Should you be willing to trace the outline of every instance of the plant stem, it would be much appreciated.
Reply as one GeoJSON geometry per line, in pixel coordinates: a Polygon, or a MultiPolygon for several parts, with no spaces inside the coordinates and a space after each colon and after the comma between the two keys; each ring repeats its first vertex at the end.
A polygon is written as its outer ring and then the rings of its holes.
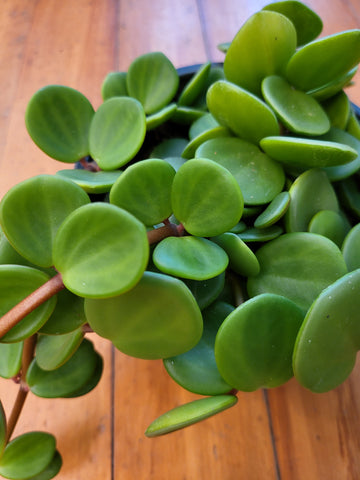
{"type": "Polygon", "coordinates": [[[24,318],[36,308],[64,288],[62,278],[60,272],[48,281],[15,306],[0,318],[0,338],[1,338],[24,318]]]}
{"type": "Polygon", "coordinates": [[[149,231],[147,233],[149,244],[157,243],[158,242],[163,239],[170,236],[179,236],[181,231],[177,225],[172,223],[168,223],[163,226],[149,231]]]}
{"type": "Polygon", "coordinates": [[[33,335],[25,340],[23,349],[22,358],[21,378],[20,381],[19,390],[8,421],[7,428],[7,442],[9,441],[15,428],[25,402],[29,389],[26,383],[26,376],[28,368],[33,358],[36,344],[36,335],[33,335]]]}

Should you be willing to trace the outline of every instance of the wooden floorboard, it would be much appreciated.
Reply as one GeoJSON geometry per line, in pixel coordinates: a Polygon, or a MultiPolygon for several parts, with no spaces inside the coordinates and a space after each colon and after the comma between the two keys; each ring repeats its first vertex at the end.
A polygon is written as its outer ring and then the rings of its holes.
{"type": "MultiPolygon", "coordinates": [[[[214,479],[275,480],[357,480],[360,476],[359,444],[360,432],[360,363],[346,382],[333,392],[316,396],[303,389],[293,380],[281,387],[267,392],[241,393],[235,407],[200,424],[159,439],[147,439],[143,433],[150,422],[166,410],[197,397],[183,390],[168,377],[160,361],[153,362],[133,359],[115,351],[107,341],[95,339],[96,347],[104,357],[104,375],[98,387],[85,397],[69,400],[38,399],[30,395],[15,434],[35,429],[50,431],[56,436],[65,463],[58,480],[131,480],[135,479],[172,480],[214,479]]],[[[14,183],[39,173],[54,173],[65,166],[47,158],[30,140],[24,126],[24,114],[28,100],[37,89],[50,83],[64,84],[79,89],[90,99],[96,109],[101,103],[100,89],[103,78],[111,70],[126,70],[136,56],[149,51],[162,50],[177,67],[211,60],[220,62],[224,57],[216,45],[231,39],[248,16],[269,2],[265,0],[183,0],[179,2],[171,0],[79,0],[75,3],[69,0],[2,0],[0,12],[0,160],[0,198],[14,183]]],[[[360,26],[360,4],[358,0],[308,0],[307,4],[323,17],[325,35],[360,26]]],[[[0,380],[0,397],[9,412],[16,390],[16,385],[0,380]]],[[[355,78],[357,85],[347,90],[351,99],[360,105],[360,73],[355,78]]]]}

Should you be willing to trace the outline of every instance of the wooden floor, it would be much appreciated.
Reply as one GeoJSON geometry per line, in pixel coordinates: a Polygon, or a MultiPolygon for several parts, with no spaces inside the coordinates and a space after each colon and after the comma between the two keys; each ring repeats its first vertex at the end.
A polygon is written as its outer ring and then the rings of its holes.
{"type": "MultiPolygon", "coordinates": [[[[166,375],[161,363],[136,360],[114,351],[106,341],[94,340],[105,361],[105,370],[100,385],[86,397],[72,400],[41,400],[30,395],[15,433],[31,430],[45,430],[55,434],[64,464],[58,480],[238,480],[360,480],[360,363],[344,384],[331,393],[316,395],[302,389],[293,380],[277,389],[240,395],[237,406],[203,423],[158,439],[145,439],[144,431],[149,423],[164,411],[195,397],[181,389],[166,375]]],[[[81,90],[96,107],[101,103],[100,86],[107,72],[127,68],[135,56],[150,51],[162,50],[177,67],[209,60],[221,61],[224,57],[216,48],[218,43],[230,40],[248,16],[269,2],[255,0],[63,0],[0,0],[0,197],[17,181],[39,173],[53,173],[63,166],[47,159],[29,140],[24,125],[24,110],[31,95],[39,88],[50,83],[64,84],[81,90]]],[[[324,35],[360,27],[360,0],[306,0],[308,4],[324,19],[324,35]]],[[[0,396],[9,412],[16,389],[11,382],[0,381],[0,396]]],[[[357,85],[348,91],[352,100],[360,105],[360,74],[357,85]]]]}

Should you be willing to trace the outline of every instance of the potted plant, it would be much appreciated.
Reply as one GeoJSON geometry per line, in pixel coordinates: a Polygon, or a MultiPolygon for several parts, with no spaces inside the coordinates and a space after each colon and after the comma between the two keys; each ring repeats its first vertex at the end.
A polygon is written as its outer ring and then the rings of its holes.
{"type": "Polygon", "coordinates": [[[34,142],[52,158],[73,165],[55,175],[40,175],[24,181],[9,190],[0,203],[0,376],[19,382],[19,393],[9,419],[0,407],[0,474],[7,478],[51,479],[62,467],[54,436],[43,432],[32,432],[10,439],[28,392],[47,398],[83,396],[95,388],[102,375],[102,359],[86,336],[91,331],[110,340],[121,352],[143,359],[162,359],[168,374],[182,387],[205,397],[177,408],[156,419],[146,430],[147,437],[165,434],[208,417],[236,404],[236,392],[280,386],[294,375],[303,386],[315,392],[329,391],[344,381],[351,372],[360,342],[359,313],[360,255],[359,198],[360,128],[355,109],[344,91],[356,71],[360,56],[360,30],[351,30],[317,40],[323,26],[319,17],[299,1],[272,3],[252,16],[241,28],[231,43],[220,45],[226,54],[223,65],[204,64],[189,71],[177,71],[168,58],[158,51],[136,58],[126,72],[109,73],[102,86],[103,103],[96,112],[82,93],[64,86],[50,85],[33,94],[26,112],[26,127],[34,142]]]}

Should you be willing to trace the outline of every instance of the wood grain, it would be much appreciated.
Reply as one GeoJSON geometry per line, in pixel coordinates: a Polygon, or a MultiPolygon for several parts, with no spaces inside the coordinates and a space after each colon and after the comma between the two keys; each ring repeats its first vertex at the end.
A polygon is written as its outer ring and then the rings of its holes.
{"type": "MultiPolygon", "coordinates": [[[[158,439],[146,439],[144,432],[149,423],[164,411],[197,397],[181,389],[166,374],[160,361],[153,362],[134,359],[115,351],[108,342],[89,335],[104,358],[104,375],[98,387],[84,398],[66,400],[45,400],[29,396],[15,434],[35,429],[49,431],[56,436],[64,461],[58,480],[124,480],[143,479],[166,480],[221,479],[268,480],[357,480],[360,476],[360,401],[360,361],[348,380],[333,392],[316,395],[303,389],[293,380],[281,387],[267,392],[240,393],[237,406],[200,424],[158,439]]],[[[112,70],[126,70],[136,55],[161,49],[178,67],[207,60],[222,61],[223,55],[217,48],[218,43],[230,40],[247,17],[270,2],[263,0],[184,0],[177,2],[170,0],[79,0],[75,3],[69,0],[2,0],[0,12],[0,158],[0,198],[14,183],[39,173],[54,173],[64,165],[48,159],[30,140],[24,126],[24,114],[28,100],[37,89],[49,83],[65,84],[78,89],[88,96],[95,108],[101,103],[100,86],[105,75],[112,70]]],[[[324,22],[323,35],[360,27],[360,5],[358,0],[308,0],[307,4],[320,14],[324,22]]],[[[17,387],[9,381],[0,380],[0,397],[9,413],[17,387]]],[[[347,90],[351,99],[360,105],[360,76],[356,75],[357,85],[347,90]]]]}

